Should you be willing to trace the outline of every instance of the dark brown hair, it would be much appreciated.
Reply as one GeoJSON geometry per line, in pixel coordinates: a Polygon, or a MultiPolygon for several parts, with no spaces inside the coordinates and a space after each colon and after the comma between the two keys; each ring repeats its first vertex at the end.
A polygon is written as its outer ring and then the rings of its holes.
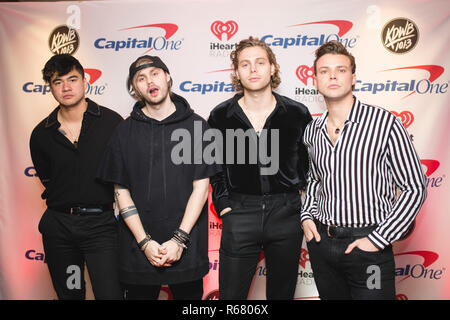
{"type": "Polygon", "coordinates": [[[80,73],[84,80],[84,70],[82,66],[78,60],[74,57],[68,54],[58,54],[51,57],[46,63],[42,71],[43,79],[46,83],[50,83],[51,78],[56,74],[58,76],[63,76],[75,69],[80,73]]]}
{"type": "Polygon", "coordinates": [[[347,50],[343,44],[338,41],[334,40],[333,40],[326,43],[321,46],[315,51],[315,55],[316,57],[314,61],[314,73],[317,74],[317,70],[316,65],[319,58],[326,54],[330,54],[343,55],[347,56],[350,60],[352,74],[354,74],[356,69],[355,59],[353,55],[347,50]]]}

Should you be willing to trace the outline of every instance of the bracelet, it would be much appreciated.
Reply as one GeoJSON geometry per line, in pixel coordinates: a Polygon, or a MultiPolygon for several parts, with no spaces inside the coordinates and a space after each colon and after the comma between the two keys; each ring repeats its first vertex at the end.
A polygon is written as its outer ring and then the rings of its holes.
{"type": "Polygon", "coordinates": [[[146,248],[148,244],[152,238],[151,237],[148,233],[146,233],[146,237],[141,241],[138,244],[139,249],[143,251],[145,251],[146,248]],[[144,246],[145,244],[145,248],[144,246]]]}
{"type": "Polygon", "coordinates": [[[189,234],[180,229],[178,229],[174,231],[172,239],[182,246],[183,248],[187,248],[191,241],[191,238],[189,234]]]}
{"type": "Polygon", "coordinates": [[[146,242],[141,249],[143,251],[145,251],[147,247],[151,240],[147,242],[146,242]]]}
{"type": "Polygon", "coordinates": [[[119,214],[121,215],[123,219],[125,219],[131,216],[138,214],[137,208],[133,205],[119,210],[119,214]]]}
{"type": "Polygon", "coordinates": [[[176,244],[184,249],[187,249],[187,246],[184,244],[179,241],[181,240],[176,239],[178,238],[172,237],[171,240],[175,242],[176,242],[176,244]]]}

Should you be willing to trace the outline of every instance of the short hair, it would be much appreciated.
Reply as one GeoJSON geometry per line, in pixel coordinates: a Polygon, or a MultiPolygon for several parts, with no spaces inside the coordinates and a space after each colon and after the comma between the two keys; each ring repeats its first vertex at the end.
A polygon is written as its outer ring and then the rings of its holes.
{"type": "MultiPolygon", "coordinates": [[[[137,100],[140,101],[144,102],[144,100],[142,96],[137,92],[135,84],[135,80],[140,72],[136,72],[131,79],[130,76],[127,80],[127,88],[131,96],[137,100]]],[[[134,68],[135,68],[148,63],[152,63],[153,61],[150,57],[146,56],[143,56],[139,58],[134,62],[133,62],[129,69],[134,68]]],[[[171,89],[173,83],[172,76],[170,76],[170,80],[168,83],[168,91],[171,98],[173,94],[173,93],[171,89]]],[[[170,73],[164,70],[162,71],[170,75],[170,73]]]]}
{"type": "Polygon", "coordinates": [[[314,73],[317,74],[317,70],[316,66],[317,62],[323,55],[328,54],[343,55],[348,57],[350,61],[351,66],[352,74],[354,74],[356,70],[355,58],[354,57],[345,47],[342,43],[336,40],[332,40],[328,42],[327,42],[321,46],[315,51],[315,55],[316,57],[314,61],[314,73]]]}
{"type": "Polygon", "coordinates": [[[46,83],[50,83],[51,78],[55,75],[60,76],[66,75],[74,69],[76,69],[81,75],[83,80],[85,76],[83,67],[78,60],[74,57],[68,54],[56,54],[49,59],[46,63],[42,71],[43,79],[46,83]]]}
{"type": "MultiPolygon", "coordinates": [[[[274,65],[275,71],[271,79],[271,88],[274,89],[278,87],[281,82],[280,73],[280,68],[276,60],[275,55],[269,46],[263,41],[257,38],[251,36],[247,39],[243,39],[237,44],[236,49],[231,52],[230,57],[234,71],[238,69],[238,62],[239,54],[245,49],[251,47],[258,46],[262,48],[266,51],[269,61],[269,63],[274,65]]],[[[233,72],[231,76],[232,83],[237,91],[242,91],[243,87],[235,72],[233,72]]]]}

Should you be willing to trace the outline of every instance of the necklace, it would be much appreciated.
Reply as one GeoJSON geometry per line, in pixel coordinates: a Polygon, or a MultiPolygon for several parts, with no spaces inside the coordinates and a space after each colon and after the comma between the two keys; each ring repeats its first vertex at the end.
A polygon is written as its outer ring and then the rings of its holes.
{"type": "MultiPolygon", "coordinates": [[[[72,142],[74,145],[76,149],[78,147],[78,143],[77,141],[78,137],[74,135],[70,128],[69,127],[65,122],[61,120],[61,122],[68,131],[68,132],[70,135],[70,141],[74,141],[72,142]]],[[[61,132],[65,135],[66,135],[65,131],[60,129],[61,132]]]]}
{"type": "Polygon", "coordinates": [[[345,122],[340,124],[339,126],[334,124],[333,121],[330,121],[329,123],[331,128],[330,129],[331,133],[332,131],[333,133],[332,128],[335,127],[334,134],[338,135],[341,131],[345,123],[345,122]]]}

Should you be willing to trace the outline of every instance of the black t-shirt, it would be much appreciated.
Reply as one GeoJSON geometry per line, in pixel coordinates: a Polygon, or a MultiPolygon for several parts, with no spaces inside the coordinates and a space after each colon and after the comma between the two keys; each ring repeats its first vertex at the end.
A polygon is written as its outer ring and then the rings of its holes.
{"type": "Polygon", "coordinates": [[[119,114],[107,108],[98,105],[90,99],[85,99],[88,103],[87,109],[83,116],[82,125],[77,147],[68,140],[58,129],[60,125],[57,119],[58,107],[45,119],[34,128],[30,140],[30,150],[33,163],[37,173],[45,188],[41,196],[50,208],[63,207],[101,205],[109,204],[114,202],[112,186],[96,180],[96,174],[99,162],[102,157],[107,143],[114,129],[123,119],[119,114]]]}
{"type": "MultiPolygon", "coordinates": [[[[191,153],[191,161],[187,163],[177,163],[172,152],[181,141],[176,132],[190,135],[190,150],[194,150],[196,143],[203,144],[201,136],[194,137],[195,133],[203,133],[208,127],[205,120],[193,112],[184,98],[174,94],[172,98],[177,110],[162,121],[149,118],[142,111],[143,104],[137,102],[130,116],[118,126],[110,140],[98,175],[102,180],[122,185],[129,189],[132,198],[138,210],[140,218],[146,231],[160,244],[170,239],[180,224],[185,212],[186,206],[193,189],[193,181],[210,177],[220,170],[219,166],[202,163],[195,164],[193,160],[194,152],[191,153]]],[[[151,265],[138,247],[133,235],[122,220],[120,231],[120,252],[121,282],[133,284],[165,284],[185,282],[202,278],[209,271],[208,258],[208,249],[207,206],[205,205],[197,222],[190,233],[192,242],[179,261],[167,268],[157,268],[151,265]]]]}

